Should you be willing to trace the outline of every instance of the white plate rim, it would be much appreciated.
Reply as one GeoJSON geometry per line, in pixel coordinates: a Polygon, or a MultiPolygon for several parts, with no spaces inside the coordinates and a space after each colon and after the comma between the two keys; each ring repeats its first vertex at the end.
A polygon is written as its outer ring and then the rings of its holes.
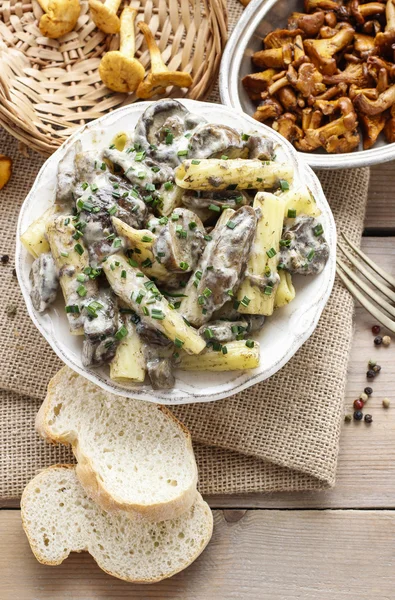
{"type": "MultiPolygon", "coordinates": [[[[324,194],[320,182],[312,169],[302,161],[291,144],[273,130],[265,125],[258,123],[248,115],[229,107],[222,106],[225,111],[246,121],[256,130],[263,130],[266,136],[273,138],[289,152],[308,183],[319,194],[319,206],[329,222],[332,243],[330,249],[331,254],[325,269],[327,275],[326,286],[319,298],[307,310],[314,310],[314,315],[305,331],[294,338],[293,343],[283,355],[271,368],[259,371],[245,371],[247,378],[229,390],[197,395],[185,391],[183,396],[172,398],[175,390],[152,390],[148,392],[140,388],[127,389],[114,382],[108,384],[98,370],[86,369],[75,363],[58,345],[56,339],[48,336],[43,328],[31,303],[29,290],[22,273],[24,248],[20,240],[22,232],[22,221],[30,202],[39,186],[48,166],[59,157],[88,129],[100,129],[108,119],[120,114],[137,111],[143,112],[152,102],[142,102],[121,107],[83,126],[70,137],[43,165],[21,207],[18,219],[16,246],[16,272],[28,313],[34,324],[59,358],[68,366],[81,375],[111,393],[130,398],[137,398],[152,402],[165,404],[169,406],[197,402],[210,402],[234,395],[269,378],[282,368],[294,355],[301,346],[307,341],[314,331],[332,290],[335,276],[336,232],[336,227],[332,212],[324,194]]],[[[205,111],[211,107],[216,110],[222,105],[185,99],[177,99],[191,111],[204,104],[205,111]]]]}

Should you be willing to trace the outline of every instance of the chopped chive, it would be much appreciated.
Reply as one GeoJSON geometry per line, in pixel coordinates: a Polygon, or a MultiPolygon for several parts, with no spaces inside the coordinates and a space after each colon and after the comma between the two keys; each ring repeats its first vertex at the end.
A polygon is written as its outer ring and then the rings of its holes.
{"type": "Polygon", "coordinates": [[[147,281],[149,282],[145,282],[144,285],[146,289],[153,289],[151,288],[155,287],[155,283],[152,281],[147,281]]]}
{"type": "Polygon", "coordinates": [[[100,168],[103,172],[104,171],[106,170],[106,165],[103,161],[100,168]]]}
{"type": "Polygon", "coordinates": [[[155,173],[156,173],[160,171],[160,167],[154,167],[156,166],[152,167],[151,166],[151,171],[155,173]]]}
{"type": "Polygon", "coordinates": [[[115,238],[113,241],[113,246],[114,248],[118,248],[121,247],[122,243],[122,240],[119,238],[115,238]]]}
{"type": "Polygon", "coordinates": [[[233,307],[236,311],[239,308],[240,304],[240,302],[236,300],[233,303],[233,307]]]}
{"type": "Polygon", "coordinates": [[[223,160],[228,160],[228,156],[226,155],[222,155],[221,158],[223,160]]]}
{"type": "Polygon", "coordinates": [[[78,274],[76,278],[78,282],[83,283],[86,281],[86,275],[85,275],[81,273],[82,274],[78,274]]]}
{"type": "Polygon", "coordinates": [[[120,262],[116,260],[114,263],[117,267],[120,265],[120,262]]]}
{"type": "Polygon", "coordinates": [[[263,182],[263,178],[259,177],[257,177],[256,180],[258,182],[263,182]]]}
{"type": "Polygon", "coordinates": [[[226,225],[228,228],[233,230],[236,226],[236,223],[234,222],[235,221],[229,220],[226,225]]]}
{"type": "Polygon", "coordinates": [[[291,243],[291,240],[289,239],[285,240],[281,239],[279,243],[280,247],[290,247],[291,243]]]}
{"type": "Polygon", "coordinates": [[[144,179],[146,177],[146,173],[144,172],[139,172],[138,171],[137,176],[140,179],[144,179]]]}
{"type": "Polygon", "coordinates": [[[202,314],[205,315],[207,314],[207,309],[203,308],[202,310],[202,314]]]}
{"type": "Polygon", "coordinates": [[[79,243],[74,246],[74,250],[81,256],[84,252],[84,248],[79,243]]]}
{"type": "Polygon", "coordinates": [[[170,181],[164,183],[164,188],[167,190],[169,190],[173,188],[174,187],[174,183],[170,181]]]}
{"type": "Polygon", "coordinates": [[[203,294],[206,298],[212,295],[212,291],[211,289],[206,287],[203,292],[203,294]]]}
{"type": "Polygon", "coordinates": [[[62,252],[60,253],[62,257],[68,257],[69,255],[69,253],[67,252],[62,252]]]}
{"type": "Polygon", "coordinates": [[[214,342],[213,345],[213,350],[219,352],[221,351],[222,347],[222,345],[218,342],[214,342]]]}
{"type": "Polygon", "coordinates": [[[105,239],[109,241],[111,241],[115,239],[115,234],[113,233],[109,235],[105,238],[105,239]]]}
{"type": "Polygon", "coordinates": [[[234,199],[236,203],[236,204],[240,204],[242,201],[243,200],[243,196],[240,195],[234,198],[234,199]]]}
{"type": "Polygon", "coordinates": [[[250,302],[250,298],[249,298],[246,296],[245,295],[241,301],[241,304],[245,307],[247,307],[248,306],[250,302]]]}
{"type": "Polygon", "coordinates": [[[86,296],[87,292],[87,288],[82,284],[80,284],[77,288],[77,294],[81,297],[82,297],[86,296]]]}
{"type": "Polygon", "coordinates": [[[199,305],[203,305],[205,302],[205,297],[203,295],[199,295],[198,298],[198,303],[199,305]]]}
{"type": "Polygon", "coordinates": [[[191,162],[191,164],[195,165],[199,165],[201,161],[199,160],[193,159],[191,162]]]}
{"type": "Polygon", "coordinates": [[[111,144],[109,147],[109,149],[114,149],[115,148],[115,144],[111,144]]]}
{"type": "Polygon", "coordinates": [[[212,236],[210,235],[204,235],[204,239],[207,241],[211,241],[212,240],[212,236]]]}
{"type": "Polygon", "coordinates": [[[174,341],[175,346],[179,348],[181,348],[184,344],[184,342],[178,338],[176,337],[174,341]]]}
{"type": "Polygon", "coordinates": [[[222,352],[225,356],[226,355],[228,351],[226,346],[222,346],[222,352]]]}
{"type": "Polygon", "coordinates": [[[115,270],[115,266],[112,262],[110,265],[110,268],[113,272],[115,270]]]}
{"type": "Polygon", "coordinates": [[[181,150],[177,152],[177,155],[180,156],[186,156],[188,154],[188,150],[181,150]]]}
{"type": "Polygon", "coordinates": [[[264,288],[264,294],[267,295],[271,295],[273,291],[273,286],[272,286],[269,285],[264,288]]]}
{"type": "Polygon", "coordinates": [[[171,145],[172,144],[174,139],[174,136],[171,132],[167,133],[165,138],[165,142],[167,145],[171,145]]]}
{"type": "Polygon", "coordinates": [[[77,230],[72,236],[72,238],[76,240],[77,240],[84,236],[83,235],[81,232],[77,230]]]}
{"type": "Polygon", "coordinates": [[[195,277],[199,280],[201,280],[202,275],[202,271],[196,271],[195,273],[195,277]]]}
{"type": "Polygon", "coordinates": [[[88,184],[87,182],[83,182],[81,186],[83,190],[86,190],[88,188],[88,184]]]}
{"type": "Polygon", "coordinates": [[[288,218],[295,218],[296,216],[296,209],[288,209],[288,210],[287,214],[288,218]]]}
{"type": "Polygon", "coordinates": [[[141,304],[141,302],[145,295],[145,292],[141,290],[140,290],[138,295],[136,299],[136,303],[139,304],[141,304]]]}
{"type": "Polygon", "coordinates": [[[144,267],[147,268],[153,267],[152,266],[152,261],[148,258],[142,262],[141,265],[144,269],[144,267]]]}
{"type": "Polygon", "coordinates": [[[144,307],[143,305],[142,310],[145,316],[149,316],[150,315],[149,310],[145,305],[144,307]]]}
{"type": "Polygon", "coordinates": [[[254,346],[254,340],[248,339],[247,341],[246,339],[245,345],[249,348],[253,348],[254,346]]]}
{"type": "Polygon", "coordinates": [[[154,310],[152,310],[151,317],[156,320],[164,320],[165,318],[165,316],[162,311],[159,311],[154,313],[154,310]]]}
{"type": "Polygon", "coordinates": [[[190,138],[192,134],[190,133],[188,133],[184,135],[184,137],[189,139],[190,138]]]}
{"type": "Polygon", "coordinates": [[[242,140],[244,141],[248,141],[248,140],[250,137],[250,135],[243,133],[242,136],[242,140]]]}
{"type": "Polygon", "coordinates": [[[64,222],[64,225],[67,226],[70,222],[70,218],[66,218],[64,222]]]}
{"type": "Polygon", "coordinates": [[[135,275],[138,277],[144,277],[144,274],[140,272],[135,275]]]}
{"type": "Polygon", "coordinates": [[[313,228],[313,232],[316,237],[318,237],[322,235],[324,231],[322,226],[323,225],[319,224],[314,227],[313,228]]]}
{"type": "Polygon", "coordinates": [[[197,226],[197,223],[193,221],[191,222],[190,222],[188,226],[190,230],[194,230],[197,226]]]}
{"type": "Polygon", "coordinates": [[[185,322],[188,327],[191,327],[191,324],[184,316],[182,317],[184,322],[185,322]]]}
{"type": "Polygon", "coordinates": [[[129,265],[136,268],[139,266],[138,262],[131,258],[129,258],[128,261],[129,265]]]}
{"type": "Polygon", "coordinates": [[[151,236],[143,235],[145,236],[141,236],[143,237],[141,238],[143,242],[152,242],[153,238],[149,237],[151,236]]]}
{"type": "Polygon", "coordinates": [[[290,190],[289,189],[290,187],[288,182],[285,180],[281,179],[279,180],[279,184],[280,186],[282,191],[290,190]]]}
{"type": "Polygon", "coordinates": [[[183,271],[187,271],[189,268],[189,264],[187,262],[183,261],[182,260],[179,264],[179,266],[183,271]]]}
{"type": "Polygon", "coordinates": [[[170,292],[164,291],[166,292],[163,292],[166,296],[174,298],[183,298],[187,297],[187,295],[177,292],[170,292]]]}
{"type": "Polygon", "coordinates": [[[66,305],[65,308],[66,313],[71,314],[76,314],[80,312],[79,306],[77,305],[66,305]]]}
{"type": "Polygon", "coordinates": [[[286,266],[285,263],[281,262],[280,262],[277,267],[278,270],[284,270],[286,266]]]}
{"type": "Polygon", "coordinates": [[[315,254],[315,250],[313,249],[311,249],[307,256],[308,263],[309,261],[310,263],[313,258],[315,254]]]}
{"type": "Polygon", "coordinates": [[[236,325],[232,325],[231,328],[232,333],[237,334],[239,333],[239,327],[236,325]]]}
{"type": "Polygon", "coordinates": [[[269,258],[273,258],[277,253],[276,251],[273,247],[271,248],[267,251],[266,252],[266,253],[269,258]]]}
{"type": "Polygon", "coordinates": [[[126,275],[126,270],[122,270],[121,273],[121,278],[126,279],[127,273],[126,275]]]}
{"type": "Polygon", "coordinates": [[[155,189],[156,189],[154,184],[147,183],[145,186],[145,190],[148,191],[155,191],[155,189]]]}
{"type": "Polygon", "coordinates": [[[124,338],[128,335],[128,331],[126,327],[123,325],[122,325],[115,334],[115,338],[118,340],[122,340],[124,338]]]}
{"type": "Polygon", "coordinates": [[[145,157],[146,153],[145,151],[140,151],[142,152],[137,152],[135,156],[135,161],[140,162],[142,162],[145,157]]]}
{"type": "Polygon", "coordinates": [[[167,224],[169,219],[167,218],[169,217],[164,216],[159,219],[159,224],[161,225],[165,225],[167,224]]]}
{"type": "Polygon", "coordinates": [[[237,185],[239,184],[235,183],[237,184],[232,184],[228,185],[226,189],[231,191],[237,189],[237,185]]]}
{"type": "Polygon", "coordinates": [[[117,206],[113,205],[109,210],[108,208],[108,212],[110,215],[114,215],[116,214],[118,209],[117,206]]]}
{"type": "Polygon", "coordinates": [[[208,208],[210,208],[208,209],[214,212],[219,212],[217,213],[221,212],[221,210],[219,206],[212,204],[210,204],[208,208]]]}
{"type": "Polygon", "coordinates": [[[206,328],[204,332],[205,336],[209,339],[211,339],[215,336],[214,335],[211,329],[210,328],[206,328]]]}
{"type": "Polygon", "coordinates": [[[179,220],[179,216],[180,215],[176,214],[173,213],[171,217],[172,222],[173,221],[175,221],[179,220]]]}

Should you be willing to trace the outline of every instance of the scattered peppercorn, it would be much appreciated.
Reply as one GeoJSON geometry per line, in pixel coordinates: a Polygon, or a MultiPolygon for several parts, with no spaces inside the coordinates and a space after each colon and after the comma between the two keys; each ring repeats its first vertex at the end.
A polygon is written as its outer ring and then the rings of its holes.
{"type": "Polygon", "coordinates": [[[363,408],[364,404],[362,400],[360,399],[356,399],[353,404],[353,405],[356,410],[359,410],[363,408]]]}
{"type": "Polygon", "coordinates": [[[388,398],[384,398],[382,402],[384,408],[388,409],[390,406],[390,400],[388,398]]]}
{"type": "Polygon", "coordinates": [[[373,392],[373,389],[370,387],[365,387],[364,389],[364,393],[368,395],[366,396],[371,396],[373,392]]]}
{"type": "Polygon", "coordinates": [[[366,374],[366,377],[369,379],[373,379],[376,375],[375,371],[374,371],[371,369],[369,369],[366,374]]]}
{"type": "Polygon", "coordinates": [[[373,360],[369,360],[368,364],[369,368],[375,367],[374,366],[378,363],[377,362],[373,360]]]}
{"type": "Polygon", "coordinates": [[[360,410],[358,410],[353,413],[354,420],[359,421],[363,419],[363,414],[360,410]]]}
{"type": "Polygon", "coordinates": [[[380,332],[381,331],[381,327],[379,325],[375,325],[372,327],[372,331],[373,335],[377,336],[380,332]]]}
{"type": "Polygon", "coordinates": [[[374,338],[374,345],[378,346],[382,344],[382,337],[380,336],[378,336],[374,338]]]}
{"type": "Polygon", "coordinates": [[[384,346],[389,346],[391,342],[391,337],[389,336],[385,336],[382,338],[382,342],[384,346]]]}
{"type": "Polygon", "coordinates": [[[373,368],[372,370],[377,374],[378,373],[381,371],[381,366],[376,364],[373,368]]]}
{"type": "Polygon", "coordinates": [[[6,265],[9,261],[9,256],[7,255],[2,255],[0,259],[2,264],[6,265]]]}
{"type": "Polygon", "coordinates": [[[367,394],[364,392],[365,393],[361,393],[359,399],[360,397],[360,399],[363,403],[367,402],[368,398],[368,394],[367,394]]]}
{"type": "Polygon", "coordinates": [[[373,420],[372,416],[373,415],[367,414],[364,416],[364,420],[365,422],[371,424],[373,420]]]}
{"type": "Polygon", "coordinates": [[[344,420],[346,423],[350,423],[352,420],[352,415],[350,414],[346,414],[344,418],[344,420]]]}

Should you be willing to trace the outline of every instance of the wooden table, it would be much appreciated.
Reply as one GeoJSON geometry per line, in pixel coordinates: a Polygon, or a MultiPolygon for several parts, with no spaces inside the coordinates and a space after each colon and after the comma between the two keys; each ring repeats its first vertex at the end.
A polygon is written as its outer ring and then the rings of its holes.
{"type": "MultiPolygon", "coordinates": [[[[352,403],[366,385],[366,364],[371,355],[379,356],[382,372],[374,383],[374,395],[367,404],[375,422],[370,426],[354,422],[343,427],[336,488],[322,493],[264,494],[210,497],[209,501],[216,517],[213,539],[201,557],[187,570],[166,581],[149,586],[131,585],[108,576],[99,569],[88,554],[74,554],[59,567],[45,567],[35,561],[21,527],[20,514],[16,502],[3,506],[0,515],[0,600],[56,600],[137,599],[228,600],[232,599],[269,600],[395,600],[395,336],[391,348],[373,348],[372,317],[357,307],[353,347],[349,368],[346,402],[347,412],[352,412],[352,403]],[[381,402],[386,396],[393,402],[389,410],[382,409],[381,402]]],[[[388,163],[372,169],[363,249],[386,269],[395,275],[395,163],[388,163]]]]}

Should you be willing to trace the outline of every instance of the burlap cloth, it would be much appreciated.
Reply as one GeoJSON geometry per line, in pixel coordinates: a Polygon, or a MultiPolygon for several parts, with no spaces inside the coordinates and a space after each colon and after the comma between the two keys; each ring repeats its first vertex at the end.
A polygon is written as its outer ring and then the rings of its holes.
{"type": "MultiPolygon", "coordinates": [[[[179,406],[173,411],[191,430],[199,468],[200,489],[204,494],[323,489],[334,485],[348,360],[352,334],[353,300],[337,281],[333,292],[314,334],[281,371],[267,381],[233,397],[213,403],[179,406]]],[[[0,135],[0,152],[14,159],[14,173],[11,181],[0,194],[0,253],[10,255],[10,264],[0,266],[0,315],[0,358],[0,498],[19,497],[24,487],[37,470],[54,463],[73,461],[69,448],[47,445],[34,432],[34,420],[49,380],[61,366],[61,362],[35,328],[27,314],[13,269],[16,225],[19,208],[43,161],[38,155],[32,154],[27,158],[18,152],[17,143],[3,131],[0,135]],[[16,307],[16,315],[8,316],[10,304],[16,307]]],[[[363,226],[369,178],[369,169],[318,172],[339,229],[343,231],[355,242],[359,244],[363,226]]],[[[241,7],[232,3],[229,22],[234,24],[241,13],[241,7]]],[[[214,90],[210,100],[218,101],[218,92],[214,90]]]]}

